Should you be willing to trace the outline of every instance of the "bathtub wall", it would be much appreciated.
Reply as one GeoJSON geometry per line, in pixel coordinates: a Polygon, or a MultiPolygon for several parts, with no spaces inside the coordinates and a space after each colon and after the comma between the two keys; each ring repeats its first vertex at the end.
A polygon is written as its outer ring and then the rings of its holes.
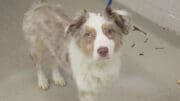
{"type": "Polygon", "coordinates": [[[179,34],[180,36],[180,0],[116,0],[116,1],[132,10],[148,19],[157,24],[169,30],[172,30],[176,32],[178,36],[179,34]]]}

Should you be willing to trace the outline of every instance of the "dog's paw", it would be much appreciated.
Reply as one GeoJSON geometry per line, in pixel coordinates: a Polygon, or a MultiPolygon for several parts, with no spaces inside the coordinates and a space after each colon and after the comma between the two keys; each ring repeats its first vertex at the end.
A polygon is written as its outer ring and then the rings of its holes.
{"type": "Polygon", "coordinates": [[[54,80],[54,84],[57,86],[62,86],[62,87],[66,85],[66,83],[64,79],[60,79],[62,80],[54,80]]]}
{"type": "Polygon", "coordinates": [[[40,78],[38,82],[38,85],[39,89],[43,90],[47,90],[49,88],[49,84],[48,79],[44,78],[40,78]]]}
{"type": "Polygon", "coordinates": [[[52,78],[54,82],[55,85],[58,86],[62,86],[62,87],[66,85],[66,83],[64,79],[58,70],[58,68],[54,68],[53,72],[52,73],[52,78]]]}
{"type": "Polygon", "coordinates": [[[66,85],[66,83],[64,79],[65,78],[59,77],[53,77],[54,84],[57,86],[62,86],[62,87],[66,85]]]}

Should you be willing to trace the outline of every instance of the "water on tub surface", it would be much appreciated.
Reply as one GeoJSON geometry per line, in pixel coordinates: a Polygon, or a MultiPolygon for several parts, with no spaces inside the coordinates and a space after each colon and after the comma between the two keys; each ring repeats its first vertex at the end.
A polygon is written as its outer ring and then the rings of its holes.
{"type": "MultiPolygon", "coordinates": [[[[133,32],[124,37],[124,43],[122,59],[123,65],[121,72],[120,79],[114,84],[112,88],[100,96],[100,101],[166,101],[180,101],[180,85],[176,85],[176,80],[180,78],[180,51],[179,49],[168,44],[166,41],[162,40],[155,36],[156,33],[153,33],[145,35],[141,33],[137,32],[133,32]]],[[[0,3],[0,63],[0,101],[78,101],[77,92],[74,82],[71,80],[68,81],[68,85],[62,88],[56,87],[52,84],[48,91],[42,91],[37,88],[36,73],[28,54],[28,45],[23,36],[21,29],[21,23],[23,14],[27,9],[33,1],[27,0],[20,0],[16,1],[12,0],[1,0],[0,3]]],[[[61,0],[61,2],[67,12],[72,15],[77,11],[83,8],[86,8],[92,11],[99,11],[103,9],[105,3],[100,0],[61,0]]],[[[46,58],[46,63],[44,64],[46,67],[51,66],[47,57],[46,58]]]]}

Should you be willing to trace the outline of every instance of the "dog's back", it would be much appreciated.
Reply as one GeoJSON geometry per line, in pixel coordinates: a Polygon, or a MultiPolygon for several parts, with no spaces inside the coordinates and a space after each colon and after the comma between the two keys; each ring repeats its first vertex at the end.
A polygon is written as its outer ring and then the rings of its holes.
{"type": "MultiPolygon", "coordinates": [[[[47,89],[48,87],[48,81],[45,75],[42,71],[41,61],[41,57],[44,48],[47,48],[50,52],[54,59],[60,67],[69,67],[68,64],[69,66],[67,59],[67,48],[68,41],[69,41],[67,37],[65,39],[64,35],[64,31],[70,20],[64,13],[60,5],[48,3],[46,0],[41,0],[41,1],[34,3],[34,5],[25,13],[23,21],[23,30],[25,34],[25,38],[29,41],[30,45],[30,54],[35,65],[38,71],[38,84],[41,89],[47,89]]],[[[65,84],[63,79],[60,75],[58,71],[59,70],[55,68],[53,71],[53,79],[56,85],[63,85],[65,84]]]]}
{"type": "Polygon", "coordinates": [[[60,5],[55,5],[47,3],[47,1],[45,0],[41,0],[41,1],[32,6],[30,10],[29,11],[25,13],[25,16],[23,20],[23,29],[25,33],[26,39],[32,44],[40,42],[41,43],[50,49],[51,52],[55,55],[55,54],[57,55],[58,54],[57,50],[62,50],[60,53],[63,51],[67,51],[68,50],[65,50],[67,45],[67,39],[64,38],[64,30],[65,28],[68,24],[70,20],[64,13],[60,5]],[[60,48],[62,49],[59,49],[60,48]]]}

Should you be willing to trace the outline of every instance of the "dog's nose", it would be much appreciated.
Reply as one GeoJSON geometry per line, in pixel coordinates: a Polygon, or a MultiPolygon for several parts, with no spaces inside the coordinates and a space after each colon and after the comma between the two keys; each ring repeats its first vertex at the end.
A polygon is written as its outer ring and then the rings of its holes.
{"type": "Polygon", "coordinates": [[[106,47],[100,47],[97,51],[100,56],[102,57],[106,57],[108,53],[108,48],[106,47]]]}

